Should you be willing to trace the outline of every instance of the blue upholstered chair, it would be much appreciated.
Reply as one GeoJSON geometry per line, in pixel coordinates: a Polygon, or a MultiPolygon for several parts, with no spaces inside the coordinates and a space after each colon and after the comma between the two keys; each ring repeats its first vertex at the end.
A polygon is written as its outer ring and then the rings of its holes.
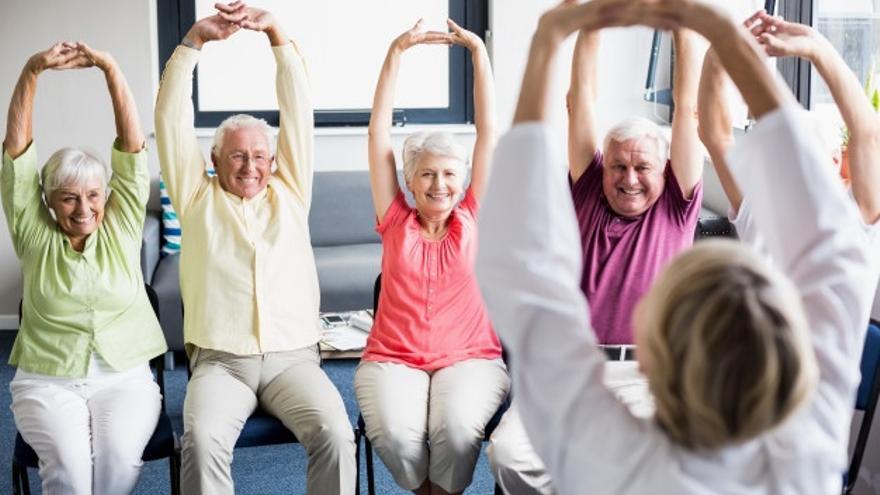
{"type": "Polygon", "coordinates": [[[844,474],[844,483],[843,494],[851,493],[855,485],[864,455],[880,393],[880,340],[880,322],[872,320],[868,328],[860,365],[861,379],[858,391],[855,409],[864,413],[862,418],[848,471],[844,474]]]}
{"type": "MultiPolygon", "coordinates": [[[[173,495],[179,494],[179,475],[180,465],[178,437],[172,429],[170,420],[166,412],[165,402],[164,358],[160,356],[150,362],[157,380],[162,398],[162,406],[156,428],[145,449],[142,458],[143,462],[169,458],[170,492],[173,495]]],[[[27,468],[37,468],[39,460],[36,454],[17,431],[12,462],[12,492],[16,495],[23,494],[30,495],[30,488],[27,468]]],[[[155,292],[147,285],[145,287],[152,306],[158,317],[158,304],[155,292]]],[[[21,317],[21,304],[19,310],[19,320],[21,317]]]]}

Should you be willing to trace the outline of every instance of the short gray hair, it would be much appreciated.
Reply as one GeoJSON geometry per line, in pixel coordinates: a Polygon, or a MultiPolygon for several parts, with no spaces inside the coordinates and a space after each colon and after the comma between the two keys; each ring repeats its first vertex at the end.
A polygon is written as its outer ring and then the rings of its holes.
{"type": "Polygon", "coordinates": [[[457,143],[453,136],[447,132],[421,132],[411,135],[405,140],[402,151],[404,179],[406,183],[410,183],[415,174],[417,164],[423,155],[441,156],[455,160],[460,166],[462,170],[466,172],[467,162],[467,153],[464,147],[457,143]]]}
{"type": "Polygon", "coordinates": [[[109,182],[112,172],[103,160],[94,153],[88,150],[80,148],[62,148],[55,152],[47,161],[41,172],[43,192],[47,199],[57,190],[67,185],[82,185],[96,178],[100,180],[105,190],[105,194],[109,194],[109,182]]]}
{"type": "Polygon", "coordinates": [[[658,146],[658,150],[661,166],[665,165],[669,155],[669,139],[665,131],[661,127],[647,119],[642,117],[633,117],[624,120],[612,127],[606,134],[603,145],[603,153],[606,153],[612,141],[621,143],[632,140],[638,140],[646,137],[655,140],[658,146]]]}
{"type": "Polygon", "coordinates": [[[226,133],[231,130],[235,130],[245,128],[257,128],[263,131],[271,154],[274,155],[274,147],[272,137],[272,128],[266,121],[247,114],[236,114],[225,119],[216,129],[211,150],[212,156],[217,156],[222,148],[226,133]]]}

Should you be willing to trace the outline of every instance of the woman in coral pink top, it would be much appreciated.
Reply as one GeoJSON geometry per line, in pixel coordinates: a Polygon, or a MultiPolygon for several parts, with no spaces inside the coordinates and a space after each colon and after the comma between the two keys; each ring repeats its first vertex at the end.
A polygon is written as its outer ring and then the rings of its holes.
{"type": "Polygon", "coordinates": [[[508,392],[509,378],[501,356],[501,346],[489,320],[473,271],[476,252],[478,200],[485,186],[494,142],[494,95],[490,62],[482,39],[449,20],[450,33],[421,31],[421,21],[391,43],[376,89],[369,132],[369,157],[373,198],[384,251],[382,265],[383,281],[376,321],[355,378],[356,395],[366,424],[366,434],[399,485],[420,494],[461,493],[470,483],[486,425],[508,392]],[[446,133],[421,133],[409,137],[403,146],[404,180],[415,201],[415,208],[408,205],[399,185],[390,136],[394,89],[402,52],[417,44],[459,44],[470,50],[473,62],[476,137],[470,185],[464,189],[467,157],[464,150],[446,133]]]}

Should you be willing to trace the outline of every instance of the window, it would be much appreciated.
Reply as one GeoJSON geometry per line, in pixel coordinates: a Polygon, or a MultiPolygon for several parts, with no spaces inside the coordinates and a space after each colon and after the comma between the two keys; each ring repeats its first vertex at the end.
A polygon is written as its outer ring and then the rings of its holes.
{"type": "MultiPolygon", "coordinates": [[[[880,70],[880,8],[880,3],[868,0],[813,0],[814,25],[831,43],[841,55],[864,86],[870,79],[877,81],[875,74],[880,70]]],[[[842,126],[842,119],[826,85],[814,70],[810,84],[810,108],[832,121],[842,126]]]]}
{"type": "MultiPolygon", "coordinates": [[[[446,29],[445,20],[448,16],[467,29],[485,36],[488,26],[488,0],[410,0],[403,2],[392,0],[327,0],[320,2],[291,2],[283,0],[262,0],[259,7],[272,11],[303,51],[310,75],[316,126],[367,125],[373,92],[388,45],[393,38],[408,28],[421,16],[425,19],[426,29],[446,29]]],[[[279,125],[274,83],[274,60],[262,34],[242,31],[225,42],[205,45],[194,79],[195,122],[198,127],[213,127],[233,113],[248,113],[265,119],[272,125],[279,125]]],[[[469,53],[462,47],[425,46],[416,48],[404,55],[397,87],[394,123],[464,123],[473,121],[472,92],[472,70],[469,53]]],[[[170,0],[158,2],[160,65],[161,69],[194,20],[213,13],[213,0],[170,0]]]]}

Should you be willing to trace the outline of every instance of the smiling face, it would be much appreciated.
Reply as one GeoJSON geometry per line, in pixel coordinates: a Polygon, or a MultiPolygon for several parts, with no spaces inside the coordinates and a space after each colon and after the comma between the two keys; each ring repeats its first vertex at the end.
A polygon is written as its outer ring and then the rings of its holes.
{"type": "Polygon", "coordinates": [[[636,217],[648,210],[657,200],[665,188],[665,159],[661,158],[658,144],[655,139],[643,138],[620,142],[612,140],[605,151],[603,171],[603,191],[612,210],[619,215],[626,217],[636,217]]]}
{"type": "Polygon", "coordinates": [[[407,185],[414,198],[416,208],[422,217],[433,218],[448,216],[457,203],[463,191],[464,171],[461,163],[453,158],[426,153],[420,156],[416,165],[413,177],[407,185]]]}
{"type": "Polygon", "coordinates": [[[223,143],[218,153],[212,156],[216,173],[221,186],[224,190],[242,198],[249,199],[263,190],[266,186],[271,175],[271,169],[274,158],[271,153],[269,144],[264,131],[257,127],[250,126],[227,130],[223,138],[223,143]]]}
{"type": "Polygon", "coordinates": [[[92,178],[81,184],[74,184],[63,186],[53,191],[48,200],[48,205],[55,212],[56,221],[61,229],[71,240],[76,245],[99,227],[103,219],[106,200],[106,185],[98,178],[92,178]]]}

